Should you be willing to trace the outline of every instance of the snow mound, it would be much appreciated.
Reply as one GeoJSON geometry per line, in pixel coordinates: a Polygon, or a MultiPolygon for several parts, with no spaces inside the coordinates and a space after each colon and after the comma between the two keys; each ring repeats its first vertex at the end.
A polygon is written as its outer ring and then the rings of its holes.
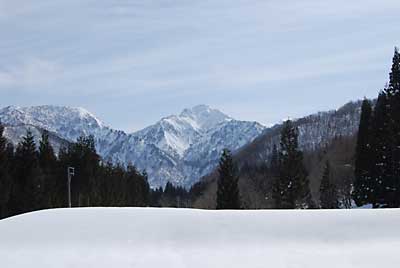
{"type": "Polygon", "coordinates": [[[0,254],[1,266],[10,268],[21,267],[43,268],[50,267],[120,267],[244,267],[293,267],[358,268],[395,267],[400,261],[400,257],[397,251],[400,246],[400,230],[397,225],[400,220],[400,210],[285,211],[210,211],[174,209],[99,208],[49,210],[22,215],[0,221],[0,254]]]}

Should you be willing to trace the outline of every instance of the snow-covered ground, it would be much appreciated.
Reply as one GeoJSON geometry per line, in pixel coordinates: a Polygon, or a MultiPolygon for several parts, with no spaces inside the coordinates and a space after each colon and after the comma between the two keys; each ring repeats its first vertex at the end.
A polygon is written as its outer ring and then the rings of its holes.
{"type": "Polygon", "coordinates": [[[163,209],[109,208],[87,208],[50,210],[32,213],[0,221],[0,267],[12,268],[17,267],[43,268],[52,267],[96,268],[155,267],[219,267],[254,267],[293,268],[297,267],[312,268],[396,267],[400,262],[400,255],[398,251],[400,247],[400,210],[350,210],[328,211],[214,211],[163,209]]]}

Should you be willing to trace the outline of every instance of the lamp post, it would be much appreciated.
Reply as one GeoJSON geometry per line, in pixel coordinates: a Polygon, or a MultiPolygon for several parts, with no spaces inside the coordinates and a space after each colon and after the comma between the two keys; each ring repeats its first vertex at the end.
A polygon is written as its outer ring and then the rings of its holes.
{"type": "Polygon", "coordinates": [[[72,207],[71,196],[71,184],[72,176],[76,175],[75,174],[75,168],[73,167],[68,167],[67,171],[68,175],[68,204],[70,209],[72,207]]]}

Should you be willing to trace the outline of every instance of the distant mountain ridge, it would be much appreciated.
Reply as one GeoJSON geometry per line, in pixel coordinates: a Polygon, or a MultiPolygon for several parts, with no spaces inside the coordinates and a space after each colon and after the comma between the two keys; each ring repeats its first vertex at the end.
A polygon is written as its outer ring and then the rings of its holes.
{"type": "Polygon", "coordinates": [[[148,171],[150,185],[154,187],[164,186],[168,180],[180,186],[188,187],[217,166],[220,152],[224,147],[235,151],[256,138],[264,131],[265,127],[255,122],[238,121],[217,110],[204,105],[196,106],[190,109],[186,109],[179,115],[168,116],[153,125],[134,133],[128,133],[110,128],[85,109],[59,106],[45,105],[47,106],[21,107],[9,106],[0,110],[0,119],[6,126],[6,137],[16,144],[27,129],[31,129],[37,140],[44,129],[50,131],[54,137],[51,141],[56,150],[62,147],[68,142],[74,142],[80,135],[94,135],[97,150],[104,160],[126,165],[132,162],[137,168],[148,171]]]}
{"type": "MultiPolygon", "coordinates": [[[[338,109],[325,112],[321,112],[297,119],[293,120],[294,124],[299,130],[299,145],[302,150],[307,151],[313,151],[327,145],[336,137],[344,136],[349,137],[355,135],[358,131],[361,112],[361,101],[355,101],[346,104],[338,109]]],[[[269,128],[252,142],[243,147],[237,155],[239,159],[254,163],[259,163],[268,161],[274,144],[279,146],[282,124],[277,124],[269,128]]]]}

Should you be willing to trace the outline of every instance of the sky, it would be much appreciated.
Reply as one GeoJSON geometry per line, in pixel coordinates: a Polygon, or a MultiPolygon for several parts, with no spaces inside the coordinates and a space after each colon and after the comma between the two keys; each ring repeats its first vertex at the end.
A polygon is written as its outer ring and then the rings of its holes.
{"type": "Polygon", "coordinates": [[[290,118],[296,118],[316,112],[337,108],[349,101],[369,97],[375,97],[386,84],[395,45],[400,45],[400,0],[304,0],[300,1],[274,0],[97,0],[0,0],[0,106],[63,105],[86,108],[111,127],[131,132],[147,126],[170,114],[177,114],[185,108],[205,103],[237,119],[255,121],[268,125],[290,118]]]}

